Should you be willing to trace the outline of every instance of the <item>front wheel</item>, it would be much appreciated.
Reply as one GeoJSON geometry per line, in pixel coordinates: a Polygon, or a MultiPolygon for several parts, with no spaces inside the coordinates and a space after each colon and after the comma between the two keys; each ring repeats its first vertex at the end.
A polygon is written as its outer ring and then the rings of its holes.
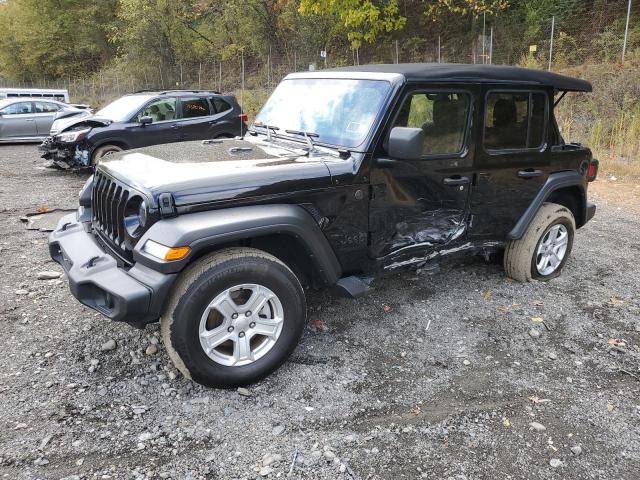
{"type": "Polygon", "coordinates": [[[96,167],[102,158],[115,153],[119,152],[123,150],[122,148],[116,145],[112,145],[108,144],[97,148],[93,153],[91,159],[91,166],[96,167]]]}
{"type": "Polygon", "coordinates": [[[205,256],[187,268],[177,281],[161,319],[161,330],[163,341],[174,364],[186,377],[207,386],[228,388],[252,383],[261,379],[279,367],[294,350],[303,332],[306,316],[306,304],[304,292],[297,278],[287,266],[271,255],[259,250],[248,248],[231,248],[205,256]]]}
{"type": "Polygon", "coordinates": [[[518,281],[525,282],[535,279],[545,281],[557,277],[561,272],[571,252],[575,233],[575,220],[571,211],[562,205],[551,203],[544,203],[532,221],[522,238],[509,242],[506,248],[504,256],[504,267],[508,276],[518,281]]]}

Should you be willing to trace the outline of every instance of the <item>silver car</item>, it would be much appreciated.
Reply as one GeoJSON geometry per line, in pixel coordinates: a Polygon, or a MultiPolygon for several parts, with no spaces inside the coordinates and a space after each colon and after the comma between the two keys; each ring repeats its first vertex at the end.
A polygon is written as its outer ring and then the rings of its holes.
{"type": "Polygon", "coordinates": [[[65,114],[82,113],[83,110],[61,102],[45,99],[8,98],[0,101],[0,142],[39,142],[48,136],[55,118],[65,114]]]}

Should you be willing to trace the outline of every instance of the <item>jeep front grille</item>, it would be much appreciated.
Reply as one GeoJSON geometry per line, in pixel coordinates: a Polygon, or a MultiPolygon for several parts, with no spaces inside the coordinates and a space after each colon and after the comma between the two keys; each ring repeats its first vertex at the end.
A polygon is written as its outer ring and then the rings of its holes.
{"type": "Polygon", "coordinates": [[[92,203],[93,225],[94,229],[97,230],[103,240],[107,241],[121,253],[126,255],[126,250],[127,241],[124,222],[125,206],[130,196],[130,191],[128,187],[96,169],[92,197],[92,203]]]}

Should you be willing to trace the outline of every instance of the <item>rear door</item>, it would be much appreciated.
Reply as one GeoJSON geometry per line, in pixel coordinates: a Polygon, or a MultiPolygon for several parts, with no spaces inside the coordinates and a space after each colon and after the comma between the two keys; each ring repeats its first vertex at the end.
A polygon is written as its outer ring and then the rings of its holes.
{"type": "Polygon", "coordinates": [[[0,137],[4,140],[28,138],[37,137],[37,130],[32,101],[26,101],[24,102],[18,102],[8,105],[0,111],[2,115],[0,118],[0,137]]]}
{"type": "Polygon", "coordinates": [[[181,98],[180,103],[182,140],[186,141],[193,140],[210,139],[216,136],[218,120],[211,105],[206,97],[194,97],[192,98],[181,98]]]}
{"type": "Polygon", "coordinates": [[[48,136],[56,114],[60,110],[60,106],[55,103],[43,101],[34,101],[34,110],[37,132],[38,135],[43,137],[48,136]]]}
{"type": "Polygon", "coordinates": [[[550,148],[548,138],[549,114],[552,98],[545,89],[506,89],[500,86],[485,88],[483,99],[483,120],[479,128],[479,144],[476,157],[476,176],[471,208],[473,224],[470,237],[478,240],[487,239],[503,240],[523,214],[548,178],[550,166],[550,148]]]}
{"type": "MultiPolygon", "coordinates": [[[[371,174],[370,231],[370,255],[388,269],[421,262],[445,247],[458,244],[466,236],[468,203],[472,176],[473,152],[470,128],[473,111],[474,88],[440,88],[426,85],[413,87],[405,93],[391,126],[422,128],[426,134],[421,160],[388,159],[383,151],[379,152],[373,162],[371,174]]],[[[389,137],[390,128],[385,134],[385,139],[389,137]]]]}

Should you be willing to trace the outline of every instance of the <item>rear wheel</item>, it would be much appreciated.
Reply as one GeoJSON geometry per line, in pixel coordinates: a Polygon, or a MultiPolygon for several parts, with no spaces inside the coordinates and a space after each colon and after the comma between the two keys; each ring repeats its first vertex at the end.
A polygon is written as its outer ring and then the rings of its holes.
{"type": "Polygon", "coordinates": [[[571,252],[575,231],[575,220],[571,211],[562,205],[551,203],[544,203],[521,239],[509,242],[506,248],[504,258],[504,267],[508,276],[518,281],[525,282],[535,279],[544,281],[557,277],[561,272],[571,252]]]}
{"type": "Polygon", "coordinates": [[[91,165],[95,167],[99,164],[101,158],[123,150],[120,146],[108,144],[97,148],[93,153],[91,159],[91,165]]]}
{"type": "Polygon", "coordinates": [[[290,269],[275,257],[259,250],[248,248],[230,248],[204,257],[187,268],[181,275],[175,286],[161,319],[162,338],[174,365],[187,377],[207,386],[218,387],[232,387],[249,384],[263,378],[281,365],[295,348],[302,334],[306,316],[305,296],[299,281],[290,269]]]}

